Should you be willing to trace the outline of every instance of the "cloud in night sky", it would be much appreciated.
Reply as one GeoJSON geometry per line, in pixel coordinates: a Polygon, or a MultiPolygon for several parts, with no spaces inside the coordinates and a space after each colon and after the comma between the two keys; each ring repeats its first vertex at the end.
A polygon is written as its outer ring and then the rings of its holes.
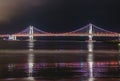
{"type": "Polygon", "coordinates": [[[99,26],[103,27],[107,27],[104,29],[109,29],[120,32],[119,31],[117,27],[120,27],[120,20],[119,22],[120,16],[120,0],[0,0],[0,28],[1,32],[0,33],[5,32],[14,32],[22,30],[22,29],[26,27],[24,26],[33,25],[37,27],[46,31],[59,32],[70,31],[78,28],[87,24],[91,22],[92,23],[99,26]],[[9,28],[10,26],[10,30],[6,30],[9,28]],[[113,26],[114,28],[114,29],[112,28],[113,26]]]}
{"type": "Polygon", "coordinates": [[[22,14],[28,9],[33,8],[31,7],[36,7],[42,5],[43,5],[46,0],[0,0],[0,21],[9,21],[12,17],[22,14]]]}

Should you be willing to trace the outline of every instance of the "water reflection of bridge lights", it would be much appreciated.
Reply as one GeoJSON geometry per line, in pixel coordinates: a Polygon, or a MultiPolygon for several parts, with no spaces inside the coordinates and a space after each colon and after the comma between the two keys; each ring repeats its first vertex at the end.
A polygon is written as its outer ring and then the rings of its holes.
{"type": "Polygon", "coordinates": [[[15,64],[9,64],[8,67],[8,71],[13,71],[14,65],[15,64]]]}
{"type": "Polygon", "coordinates": [[[29,45],[28,43],[29,47],[28,45],[29,49],[29,50],[33,50],[34,46],[34,41],[29,41],[29,45]]]}
{"type": "Polygon", "coordinates": [[[91,78],[90,81],[94,80],[92,79],[93,77],[93,42],[88,42],[88,58],[87,62],[88,60],[89,70],[89,77],[91,78]]]}
{"type": "Polygon", "coordinates": [[[94,79],[95,78],[91,77],[87,80],[90,81],[94,81],[94,79]]]}
{"type": "Polygon", "coordinates": [[[29,54],[28,60],[29,64],[28,62],[29,71],[29,75],[32,76],[34,63],[34,58],[33,54],[29,54]]]}
{"type": "Polygon", "coordinates": [[[34,61],[34,53],[33,55],[34,48],[33,50],[34,46],[34,42],[33,41],[29,41],[28,48],[29,46],[29,50],[28,61],[28,79],[30,80],[34,80],[34,78],[32,74],[33,74],[34,61]]]}

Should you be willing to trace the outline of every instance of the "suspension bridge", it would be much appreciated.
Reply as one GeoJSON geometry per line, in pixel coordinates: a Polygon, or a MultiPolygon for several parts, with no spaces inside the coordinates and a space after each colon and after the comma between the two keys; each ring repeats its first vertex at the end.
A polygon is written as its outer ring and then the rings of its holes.
{"type": "Polygon", "coordinates": [[[50,37],[48,36],[58,36],[56,37],[63,36],[87,36],[88,38],[88,40],[92,41],[94,36],[97,37],[120,37],[120,34],[116,32],[112,32],[96,26],[90,23],[90,24],[87,25],[76,30],[70,32],[60,33],[52,33],[44,31],[41,30],[33,26],[30,26],[23,30],[23,31],[16,33],[9,35],[11,34],[0,34],[1,39],[2,38],[7,37],[9,41],[10,40],[17,40],[17,37],[28,37],[30,41],[34,40],[34,37],[46,36],[50,37]]]}

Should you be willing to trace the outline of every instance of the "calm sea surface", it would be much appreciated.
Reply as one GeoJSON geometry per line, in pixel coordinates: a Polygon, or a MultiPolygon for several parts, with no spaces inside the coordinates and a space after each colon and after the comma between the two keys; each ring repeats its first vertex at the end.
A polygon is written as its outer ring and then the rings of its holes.
{"type": "Polygon", "coordinates": [[[120,81],[120,48],[118,44],[105,43],[99,42],[90,42],[70,41],[29,41],[0,41],[0,81],[120,81]]]}

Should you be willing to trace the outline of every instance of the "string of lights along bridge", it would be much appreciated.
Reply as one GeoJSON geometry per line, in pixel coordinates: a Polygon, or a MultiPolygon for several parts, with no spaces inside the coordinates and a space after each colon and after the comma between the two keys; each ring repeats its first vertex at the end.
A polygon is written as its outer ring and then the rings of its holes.
{"type": "Polygon", "coordinates": [[[8,40],[17,40],[17,37],[28,37],[30,41],[34,40],[34,37],[46,36],[50,37],[48,36],[58,36],[56,37],[63,36],[87,36],[88,38],[88,40],[92,41],[94,36],[97,37],[120,37],[120,34],[115,32],[112,32],[96,26],[90,23],[90,24],[87,25],[83,27],[76,30],[70,32],[60,33],[51,33],[44,31],[41,30],[33,26],[30,26],[25,29],[22,31],[17,33],[11,34],[0,34],[1,39],[2,38],[6,38],[7,36],[8,40]]]}

